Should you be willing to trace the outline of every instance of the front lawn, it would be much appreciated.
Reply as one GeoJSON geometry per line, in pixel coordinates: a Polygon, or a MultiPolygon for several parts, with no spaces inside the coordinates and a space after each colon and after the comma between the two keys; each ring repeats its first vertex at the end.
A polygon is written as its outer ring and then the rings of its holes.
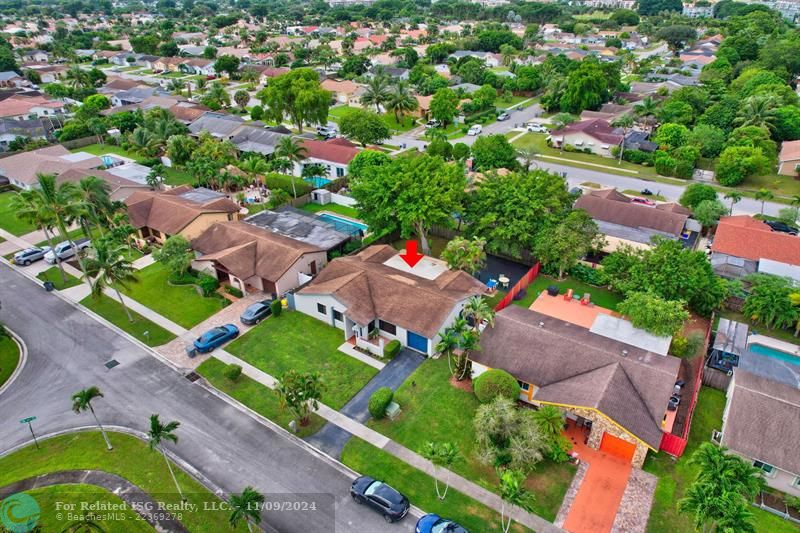
{"type": "Polygon", "coordinates": [[[48,281],[52,282],[56,290],[62,290],[79,285],[81,283],[80,279],[73,276],[66,272],[64,273],[66,278],[66,283],[63,282],[60,270],[58,266],[53,266],[48,269],[38,274],[37,278],[44,282],[48,281]]]}
{"type": "MultiPolygon", "coordinates": [[[[541,274],[527,287],[525,297],[521,299],[513,301],[513,304],[526,308],[529,308],[536,298],[551,285],[557,285],[563,295],[568,289],[573,289],[573,292],[581,295],[588,292],[591,296],[591,302],[599,306],[616,311],[617,305],[625,298],[620,294],[601,287],[596,287],[579,281],[569,277],[563,280],[559,280],[543,274],[541,274]]],[[[491,298],[488,298],[488,303],[492,306],[496,305],[505,296],[506,292],[499,289],[491,298]]]]}
{"type": "Polygon", "coordinates": [[[20,356],[19,349],[15,341],[7,336],[0,337],[0,386],[2,386],[10,377],[18,365],[20,356]]]}
{"type": "MultiPolygon", "coordinates": [[[[498,491],[498,480],[493,468],[481,464],[476,457],[475,438],[473,419],[479,403],[474,394],[454,387],[449,382],[450,374],[447,359],[426,360],[404,383],[393,396],[403,411],[395,420],[370,420],[369,426],[414,451],[419,451],[427,441],[450,442],[457,446],[463,459],[452,467],[453,471],[492,491],[498,491]]],[[[533,512],[550,521],[554,520],[576,470],[574,466],[569,464],[558,465],[544,460],[527,479],[526,485],[536,496],[533,512]]]]}
{"type": "Polygon", "coordinates": [[[316,213],[322,211],[327,211],[339,214],[358,220],[360,220],[360,214],[356,208],[330,203],[332,204],[322,205],[314,203],[307,203],[300,208],[303,210],[312,213],[316,213]]]}
{"type": "MultiPolygon", "coordinates": [[[[34,476],[67,470],[101,470],[121,476],[136,485],[156,500],[177,507],[182,502],[171,477],[166,471],[163,456],[158,452],[149,450],[145,442],[126,434],[110,432],[109,437],[114,450],[107,450],[99,431],[72,433],[39,441],[40,449],[29,446],[0,459],[0,486],[34,476]]],[[[189,505],[198,508],[197,512],[183,511],[181,521],[190,531],[233,531],[228,524],[229,512],[208,510],[204,503],[219,505],[219,499],[178,466],[173,464],[173,469],[189,505]]],[[[84,414],[79,417],[85,423],[89,423],[90,415],[84,414]]],[[[76,424],[80,423],[76,414],[76,419],[76,424]]]]}
{"type": "Polygon", "coordinates": [[[327,387],[321,398],[325,404],[338,410],[349,400],[377,373],[376,369],[337,350],[345,341],[342,330],[337,329],[298,311],[290,311],[268,319],[227,346],[227,351],[277,378],[290,369],[302,372],[319,372],[327,387]]]}
{"type": "Polygon", "coordinates": [[[129,284],[128,288],[121,291],[143,305],[183,327],[189,329],[208,318],[223,308],[223,299],[215,296],[207,297],[200,295],[195,287],[191,285],[172,286],[168,283],[169,271],[161,263],[155,263],[135,273],[139,281],[129,284]]]}
{"type": "MultiPolygon", "coordinates": [[[[234,382],[224,376],[224,371],[227,365],[218,359],[211,357],[205,361],[197,368],[197,372],[205,378],[212,386],[230,396],[249,408],[286,429],[293,418],[287,410],[281,409],[276,393],[258,382],[243,374],[234,382]]],[[[326,421],[317,414],[311,414],[308,426],[298,426],[297,435],[302,438],[312,435],[321,429],[326,421]]]]}
{"type": "Polygon", "coordinates": [[[175,335],[153,322],[143,317],[134,311],[129,310],[134,321],[130,322],[124,309],[119,302],[105,295],[101,295],[99,299],[89,296],[79,303],[83,306],[96,313],[142,342],[150,346],[159,346],[167,343],[174,339],[175,335]]]}
{"type": "Polygon", "coordinates": [[[12,191],[0,193],[0,227],[16,236],[21,236],[36,230],[35,226],[23,220],[18,219],[15,213],[11,208],[11,202],[16,193],[12,191]]]}
{"type": "Polygon", "coordinates": [[[115,154],[139,162],[145,158],[135,152],[126,150],[116,145],[96,143],[70,150],[72,153],[85,152],[96,156],[100,156],[108,154],[115,154]]]}
{"type": "MultiPolygon", "coordinates": [[[[387,127],[391,130],[401,132],[405,132],[410,130],[417,126],[415,117],[409,116],[403,117],[402,122],[398,123],[393,113],[387,112],[380,115],[387,127]]],[[[330,120],[338,125],[345,114],[351,110],[360,108],[343,105],[339,105],[330,108],[328,114],[330,120]]],[[[366,110],[374,112],[374,108],[370,107],[366,110]]]]}
{"type": "MultiPolygon", "coordinates": [[[[412,504],[429,513],[435,513],[453,520],[474,532],[500,532],[500,516],[498,512],[451,488],[444,501],[438,499],[435,492],[434,479],[430,476],[387,453],[356,437],[352,437],[344,447],[341,457],[343,463],[363,475],[368,475],[386,482],[407,496],[412,504]]],[[[515,523],[512,531],[518,532],[529,531],[525,527],[515,523]]],[[[440,481],[440,491],[444,488],[440,481]]]]}

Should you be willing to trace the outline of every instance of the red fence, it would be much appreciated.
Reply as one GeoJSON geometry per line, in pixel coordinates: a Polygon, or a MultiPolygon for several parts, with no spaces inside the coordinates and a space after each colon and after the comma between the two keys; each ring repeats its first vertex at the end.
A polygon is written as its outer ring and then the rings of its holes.
{"type": "MultiPolygon", "coordinates": [[[[705,363],[705,361],[701,361],[695,377],[695,387],[687,415],[687,421],[684,427],[683,434],[679,436],[668,433],[663,434],[659,450],[667,453],[676,457],[681,457],[685,450],[688,440],[692,419],[696,406],[700,390],[702,386],[702,379],[705,363]]],[[[703,352],[704,353],[710,341],[711,332],[712,328],[709,326],[706,335],[703,352]]],[[[713,325],[713,314],[709,323],[713,325]]]]}
{"type": "Polygon", "coordinates": [[[517,294],[529,286],[538,275],[540,267],[540,263],[536,262],[527,273],[523,275],[521,279],[512,287],[506,295],[495,307],[495,312],[498,312],[511,304],[517,294]]]}

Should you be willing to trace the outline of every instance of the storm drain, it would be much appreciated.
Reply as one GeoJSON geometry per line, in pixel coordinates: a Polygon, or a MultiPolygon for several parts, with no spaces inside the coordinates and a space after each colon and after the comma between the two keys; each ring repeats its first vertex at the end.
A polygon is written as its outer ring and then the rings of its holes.
{"type": "Polygon", "coordinates": [[[112,369],[120,364],[117,360],[113,359],[106,362],[104,366],[108,369],[112,369]]]}
{"type": "Polygon", "coordinates": [[[201,376],[197,373],[193,371],[185,375],[186,379],[187,379],[191,382],[196,382],[201,376]]]}

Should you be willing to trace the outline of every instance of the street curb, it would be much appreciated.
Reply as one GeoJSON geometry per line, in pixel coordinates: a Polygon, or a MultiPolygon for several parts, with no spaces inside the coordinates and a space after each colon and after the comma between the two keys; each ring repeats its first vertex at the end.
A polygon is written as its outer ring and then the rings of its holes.
{"type": "Polygon", "coordinates": [[[13,372],[2,386],[0,386],[0,396],[8,388],[12,385],[22,371],[27,362],[28,352],[27,346],[22,339],[22,338],[9,328],[5,327],[6,330],[17,345],[20,352],[20,359],[13,372]]]}

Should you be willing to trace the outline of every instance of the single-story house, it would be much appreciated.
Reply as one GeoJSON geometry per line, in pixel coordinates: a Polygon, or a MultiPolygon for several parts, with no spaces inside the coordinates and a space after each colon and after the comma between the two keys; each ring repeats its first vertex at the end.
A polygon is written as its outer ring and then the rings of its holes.
{"type": "Polygon", "coordinates": [[[294,172],[295,176],[301,176],[303,168],[308,165],[315,164],[321,164],[327,168],[327,175],[321,177],[332,179],[336,179],[347,175],[348,164],[360,151],[355,145],[346,139],[341,137],[324,141],[309,139],[303,140],[301,145],[306,149],[306,158],[300,163],[295,163],[294,172]]]}
{"type": "Polygon", "coordinates": [[[211,109],[201,104],[185,101],[179,101],[168,109],[175,119],[184,124],[189,125],[211,109]]]}
{"type": "Polygon", "coordinates": [[[198,137],[202,131],[208,131],[213,137],[224,140],[231,140],[240,127],[244,124],[244,119],[238,116],[217,112],[210,111],[203,114],[188,126],[190,134],[198,137]]]}
{"type": "Polygon", "coordinates": [[[191,74],[210,76],[217,74],[214,68],[215,61],[210,59],[200,58],[191,58],[180,64],[179,69],[184,72],[191,74]]]}
{"type": "Polygon", "coordinates": [[[745,458],[755,466],[763,471],[767,485],[792,496],[800,497],[800,455],[797,451],[797,444],[800,440],[800,388],[784,383],[780,383],[737,368],[729,384],[721,431],[716,437],[718,441],[732,452],[745,458]]]}
{"type": "Polygon", "coordinates": [[[638,150],[646,152],[653,152],[658,149],[658,144],[648,140],[649,138],[649,133],[642,131],[635,130],[628,133],[624,140],[624,150],[638,150]]]}
{"type": "Polygon", "coordinates": [[[236,220],[240,207],[220,193],[206,188],[195,188],[185,185],[162,192],[146,191],[135,192],[125,200],[131,225],[137,230],[139,239],[163,242],[170,236],[181,235],[190,241],[198,236],[215,223],[236,220]]]}
{"type": "Polygon", "coordinates": [[[37,174],[52,174],[59,175],[71,169],[94,169],[103,168],[103,163],[100,158],[86,153],[72,153],[61,145],[55,145],[16,154],[0,159],[0,176],[7,177],[13,186],[23,189],[29,190],[37,184],[37,174]]]}
{"type": "Polygon", "coordinates": [[[137,86],[130,89],[118,92],[111,97],[111,102],[113,107],[118,107],[128,105],[138,104],[151,97],[155,93],[155,89],[152,87],[147,87],[137,86]]]}
{"type": "Polygon", "coordinates": [[[107,95],[113,95],[121,92],[130,90],[143,84],[139,81],[114,77],[108,79],[104,85],[98,89],[99,93],[107,95]]]}
{"type": "Polygon", "coordinates": [[[782,144],[778,162],[778,173],[782,175],[793,176],[800,176],[800,140],[795,140],[793,141],[784,141],[782,144]]]}
{"type": "Polygon", "coordinates": [[[244,152],[252,152],[267,156],[272,155],[277,147],[281,140],[288,135],[276,132],[261,127],[246,125],[239,128],[231,139],[232,144],[236,146],[239,151],[244,152]]]}
{"type": "Polygon", "coordinates": [[[299,286],[320,271],[327,262],[327,253],[318,247],[289,238],[252,224],[235,221],[214,223],[190,243],[198,256],[192,265],[195,269],[209,273],[222,282],[227,282],[245,292],[262,291],[278,297],[299,286]]]}
{"type": "Polygon", "coordinates": [[[272,232],[313,246],[328,252],[341,249],[353,236],[338,229],[330,223],[311,213],[297,209],[287,205],[279,207],[275,210],[265,210],[245,218],[244,222],[254,225],[272,232]]]}
{"type": "Polygon", "coordinates": [[[17,94],[0,101],[0,118],[19,120],[26,120],[34,118],[42,118],[53,117],[63,121],[65,113],[65,104],[57,100],[51,100],[43,96],[25,96],[17,94]]]}
{"type": "MultiPolygon", "coordinates": [[[[520,400],[537,405],[554,405],[566,411],[567,417],[591,428],[588,438],[588,446],[619,457],[641,468],[648,450],[658,451],[665,432],[671,431],[675,411],[668,411],[668,406],[681,364],[680,359],[631,344],[631,339],[639,339],[641,330],[630,327],[607,326],[598,332],[597,320],[628,322],[599,312],[591,329],[531,310],[512,305],[496,313],[494,327],[483,330],[479,349],[470,353],[474,377],[491,368],[500,368],[512,374],[521,384],[520,400]],[[620,330],[624,332],[624,342],[615,337],[620,330]]],[[[563,299],[563,295],[551,296],[544,294],[540,298],[563,299]]],[[[564,302],[569,305],[586,310],[588,306],[564,302]]],[[[654,345],[664,344],[656,337],[654,345]]]]}
{"type": "Polygon", "coordinates": [[[358,254],[335,259],[312,281],[293,295],[294,306],[298,310],[344,331],[343,340],[351,339],[360,345],[377,343],[381,350],[385,341],[396,339],[406,347],[432,357],[441,332],[457,318],[470,297],[485,293],[485,287],[477,280],[464,272],[449,270],[444,262],[426,257],[412,271],[399,256],[399,251],[387,245],[375,245],[367,248],[358,254]],[[369,343],[371,333],[379,337],[369,343]]]}
{"type": "Polygon", "coordinates": [[[582,150],[589,149],[592,153],[608,157],[612,156],[611,148],[620,145],[623,140],[623,136],[605,120],[599,119],[586,120],[570,124],[559,130],[551,131],[551,138],[554,146],[568,145],[582,150]]]}
{"type": "Polygon", "coordinates": [[[23,62],[36,62],[45,63],[49,61],[50,55],[47,51],[35,49],[34,50],[26,51],[20,53],[19,55],[23,62]]]}
{"type": "Polygon", "coordinates": [[[270,65],[264,65],[248,64],[241,69],[244,70],[251,70],[258,73],[258,80],[260,84],[265,85],[269,82],[270,79],[284,74],[291,70],[287,67],[274,67],[270,65]]]}
{"type": "Polygon", "coordinates": [[[756,272],[765,273],[788,277],[800,282],[800,237],[781,232],[773,231],[771,227],[764,222],[747,215],[739,215],[720,218],[711,248],[711,263],[715,272],[722,276],[732,278],[741,278],[756,272]]]}
{"type": "Polygon", "coordinates": [[[0,72],[0,87],[21,87],[28,86],[31,84],[27,79],[13,71],[7,71],[3,72],[0,72]]]}
{"type": "Polygon", "coordinates": [[[465,50],[461,50],[453,53],[448,57],[459,59],[466,57],[474,57],[483,60],[486,66],[490,68],[499,67],[502,63],[502,58],[495,54],[490,52],[486,52],[465,50]]]}
{"type": "Polygon", "coordinates": [[[70,181],[77,182],[88,176],[93,176],[101,179],[109,185],[110,189],[109,195],[112,200],[117,201],[123,201],[135,192],[140,191],[145,192],[150,191],[150,187],[145,183],[139,182],[124,178],[106,170],[73,168],[64,172],[57,177],[57,182],[70,181]]]}
{"type": "Polygon", "coordinates": [[[322,89],[329,91],[331,94],[333,101],[339,104],[349,105],[352,104],[360,106],[360,102],[356,95],[357,92],[360,87],[359,84],[349,80],[344,80],[340,81],[329,78],[321,82],[322,89]]]}
{"type": "Polygon", "coordinates": [[[0,121],[0,150],[6,150],[11,142],[17,138],[22,137],[32,139],[47,139],[53,128],[49,122],[41,119],[22,120],[18,120],[2,118],[0,121]]]}
{"type": "MultiPolygon", "coordinates": [[[[617,249],[622,243],[637,248],[649,248],[653,237],[658,236],[671,239],[683,239],[685,234],[691,236],[687,227],[690,212],[681,206],[670,203],[651,206],[633,202],[631,198],[613,189],[592,190],[578,198],[574,205],[575,209],[584,209],[597,224],[600,232],[606,237],[606,244],[603,251],[610,253],[617,249]]],[[[696,231],[700,228],[690,224],[692,230],[696,231]]]]}

